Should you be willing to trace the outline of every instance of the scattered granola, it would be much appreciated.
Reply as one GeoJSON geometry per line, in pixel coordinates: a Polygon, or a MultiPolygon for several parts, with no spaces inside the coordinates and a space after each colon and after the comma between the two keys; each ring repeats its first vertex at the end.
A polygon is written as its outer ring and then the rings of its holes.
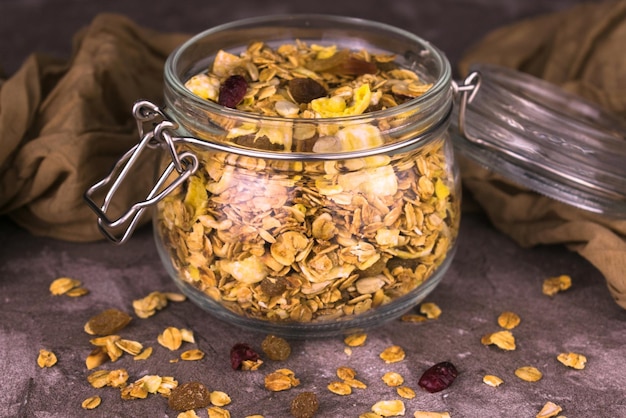
{"type": "Polygon", "coordinates": [[[168,401],[168,406],[172,409],[178,411],[185,411],[194,409],[208,407],[211,403],[211,394],[204,384],[196,381],[192,381],[179,385],[171,391],[168,401]]]}
{"type": "Polygon", "coordinates": [[[483,383],[484,383],[489,386],[496,387],[500,386],[503,382],[503,380],[497,376],[493,375],[485,375],[483,378],[483,383]]]}
{"type": "Polygon", "coordinates": [[[353,334],[349,335],[344,338],[344,342],[347,346],[352,347],[356,347],[364,345],[365,342],[367,338],[367,334],[365,333],[356,333],[358,334],[353,334]]]}
{"type": "Polygon", "coordinates": [[[294,372],[288,369],[279,369],[274,372],[269,374],[265,376],[265,388],[271,391],[282,391],[287,390],[299,385],[300,383],[299,379],[296,378],[294,372]]]}
{"type": "Polygon", "coordinates": [[[231,416],[229,411],[220,407],[215,406],[211,406],[207,409],[208,417],[211,418],[230,418],[231,416]]]}
{"type": "Polygon", "coordinates": [[[481,343],[484,345],[495,345],[499,348],[503,350],[511,351],[516,349],[515,338],[511,332],[507,330],[504,330],[485,335],[481,338],[481,343]]]}
{"type": "Polygon", "coordinates": [[[204,358],[205,354],[204,352],[198,349],[191,349],[181,353],[180,358],[185,361],[195,361],[200,360],[204,358]]]}
{"type": "Polygon", "coordinates": [[[403,401],[399,400],[383,400],[378,402],[377,402],[372,406],[371,410],[375,413],[383,417],[401,416],[405,414],[405,406],[403,401]]]}
{"type": "Polygon", "coordinates": [[[571,277],[568,275],[561,275],[559,276],[551,277],[544,280],[542,286],[542,294],[549,296],[553,296],[557,293],[566,290],[570,288],[572,283],[571,277]]]}
{"type": "Polygon", "coordinates": [[[443,361],[432,366],[423,373],[418,382],[418,385],[430,393],[435,393],[443,390],[449,387],[454,381],[458,375],[458,372],[455,366],[451,362],[443,361]]]}
{"type": "Polygon", "coordinates": [[[346,383],[342,381],[333,381],[327,385],[328,390],[335,394],[343,396],[352,394],[352,390],[351,386],[346,383]]]}
{"type": "Polygon", "coordinates": [[[262,342],[261,347],[264,352],[269,359],[277,361],[284,361],[290,356],[291,352],[291,347],[289,343],[283,338],[272,335],[268,335],[262,342]]]}
{"type": "Polygon", "coordinates": [[[532,382],[540,381],[543,376],[541,372],[537,368],[530,366],[524,366],[515,370],[515,375],[519,378],[525,381],[532,382]]]}
{"type": "Polygon", "coordinates": [[[172,377],[166,376],[162,377],[157,375],[147,375],[126,386],[122,387],[121,392],[121,396],[123,400],[140,399],[145,399],[150,394],[160,394],[165,397],[170,397],[173,390],[178,386],[178,382],[172,377]]]}
{"type": "Polygon", "coordinates": [[[422,303],[420,306],[420,312],[425,315],[427,319],[438,319],[442,312],[439,306],[436,304],[432,302],[425,302],[427,303],[422,303]]]}
{"type": "Polygon", "coordinates": [[[291,403],[290,408],[291,415],[295,418],[312,418],[315,414],[319,408],[319,402],[315,393],[311,392],[302,392],[293,399],[291,403]]]}
{"type": "Polygon", "coordinates": [[[416,411],[414,414],[414,418],[449,418],[451,417],[449,413],[447,412],[440,412],[420,411],[416,411]]]}
{"type": "Polygon", "coordinates": [[[405,353],[402,347],[394,345],[387,348],[381,353],[380,353],[379,357],[387,363],[395,363],[404,360],[405,356],[405,353]]]}
{"type": "Polygon", "coordinates": [[[143,298],[134,300],[132,304],[136,315],[140,318],[144,319],[154,315],[157,311],[166,307],[169,301],[176,302],[181,302],[186,300],[186,296],[178,293],[154,291],[143,298]]]}
{"type": "Polygon", "coordinates": [[[386,372],[382,377],[383,382],[388,386],[392,387],[396,387],[402,385],[404,382],[404,378],[399,373],[395,372],[386,372]]]}
{"type": "Polygon", "coordinates": [[[396,390],[397,394],[403,398],[408,399],[412,399],[416,397],[416,395],[415,391],[411,388],[406,386],[398,386],[396,390]]]}
{"type": "Polygon", "coordinates": [[[84,400],[81,405],[82,408],[87,410],[91,410],[96,408],[100,405],[102,400],[100,396],[93,396],[84,400]]]}
{"type": "Polygon", "coordinates": [[[521,321],[520,317],[516,313],[507,311],[501,313],[497,320],[499,326],[507,330],[513,329],[519,325],[521,321]]]}
{"type": "MultiPolygon", "coordinates": [[[[75,289],[83,289],[79,287],[83,284],[78,280],[66,277],[62,277],[57,279],[56,279],[50,284],[49,289],[52,295],[63,295],[68,293],[75,289]]],[[[86,289],[78,291],[80,292],[84,291],[87,292],[87,290],[86,289]]]]}
{"type": "Polygon", "coordinates": [[[224,392],[220,391],[214,391],[210,393],[210,401],[212,405],[219,407],[225,406],[231,403],[231,399],[229,395],[224,392]]]}
{"type": "Polygon", "coordinates": [[[174,351],[180,348],[183,342],[181,330],[175,327],[167,327],[157,338],[158,343],[172,351],[174,351]]]}
{"type": "Polygon", "coordinates": [[[101,388],[106,386],[111,387],[117,388],[121,388],[125,386],[127,382],[129,377],[128,372],[124,369],[118,369],[114,370],[99,370],[92,373],[86,378],[93,388],[101,388]]]}
{"type": "Polygon", "coordinates": [[[55,354],[51,351],[44,349],[40,349],[39,354],[37,359],[37,363],[40,368],[47,368],[51,367],[57,363],[57,358],[55,354]]]}
{"type": "Polygon", "coordinates": [[[138,354],[133,357],[134,360],[145,360],[149,358],[152,354],[153,349],[151,348],[153,347],[146,347],[142,352],[138,354]]]}
{"type": "Polygon", "coordinates": [[[557,360],[563,364],[569,367],[580,370],[584,369],[586,364],[587,360],[586,356],[577,353],[570,352],[566,353],[562,353],[557,356],[557,360]]]}
{"type": "Polygon", "coordinates": [[[230,357],[231,367],[235,370],[243,370],[247,371],[252,370],[257,370],[263,363],[258,354],[248,344],[242,343],[237,343],[230,349],[230,357]]]}
{"type": "Polygon", "coordinates": [[[549,418],[557,416],[562,410],[562,407],[552,402],[548,401],[542,408],[540,412],[539,411],[535,418],[549,418]]]}

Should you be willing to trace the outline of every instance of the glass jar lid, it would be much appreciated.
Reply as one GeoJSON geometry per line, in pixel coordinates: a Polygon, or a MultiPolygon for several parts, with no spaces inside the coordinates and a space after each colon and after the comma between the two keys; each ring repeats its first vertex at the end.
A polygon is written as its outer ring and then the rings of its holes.
{"type": "Polygon", "coordinates": [[[579,208],[617,218],[626,218],[626,122],[588,101],[567,92],[548,82],[514,70],[490,65],[475,65],[462,85],[455,86],[459,94],[459,105],[455,110],[453,142],[460,153],[516,183],[539,193],[579,208]]]}

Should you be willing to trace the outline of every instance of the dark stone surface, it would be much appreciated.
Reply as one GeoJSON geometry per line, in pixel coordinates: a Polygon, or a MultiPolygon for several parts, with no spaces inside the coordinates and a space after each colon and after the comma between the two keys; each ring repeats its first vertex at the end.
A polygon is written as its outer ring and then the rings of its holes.
{"type": "MultiPolygon", "coordinates": [[[[417,324],[395,321],[369,332],[366,344],[345,355],[342,338],[292,341],[292,356],[285,362],[267,361],[258,372],[235,372],[230,367],[229,350],[236,342],[246,342],[259,350],[264,334],[240,330],[216,320],[190,302],[174,303],[149,319],[135,319],[120,335],[155,348],[152,358],[139,363],[127,355],[103,368],[128,368],[131,382],[146,374],[172,375],[181,383],[198,379],[211,389],[226,391],[234,401],[227,408],[235,418],[259,413],[267,417],[289,417],[289,402],[301,391],[314,391],[320,399],[319,417],[355,417],[369,410],[377,400],[399,398],[393,388],[386,387],[380,377],[387,371],[397,371],[405,377],[406,384],[417,391],[416,399],[405,400],[408,417],[416,410],[449,411],[452,417],[534,417],[547,400],[562,405],[564,417],[626,417],[625,312],[612,301],[602,276],[583,259],[559,246],[523,249],[492,228],[480,214],[464,214],[457,256],[440,286],[426,299],[439,305],[444,312],[439,319],[417,324]],[[208,354],[201,362],[169,362],[180,354],[157,345],[156,336],[167,326],[192,329],[196,335],[196,346],[208,354]],[[509,353],[480,344],[482,335],[499,330],[495,318],[506,309],[519,313],[523,321],[514,331],[518,349],[509,353]],[[418,389],[419,375],[434,363],[446,360],[455,363],[460,375],[451,387],[434,395],[418,389]],[[352,366],[368,387],[343,398],[328,392],[326,385],[336,379],[335,370],[342,365],[352,366]],[[302,384],[288,392],[271,393],[263,388],[264,375],[284,366],[293,370],[302,384]],[[552,298],[541,295],[541,283],[546,277],[568,273],[573,280],[573,288],[552,298]],[[581,371],[563,367],[555,358],[560,352],[577,351],[589,357],[587,367],[581,371]],[[408,355],[402,363],[387,365],[377,355],[392,343],[403,347],[408,355]],[[542,380],[533,384],[519,380],[512,371],[525,364],[537,367],[545,374],[542,380]],[[482,384],[483,374],[496,374],[506,381],[499,389],[482,384]]],[[[31,236],[4,218],[0,218],[0,417],[176,417],[177,413],[167,408],[167,400],[155,394],[144,400],[122,401],[118,389],[89,387],[84,360],[92,348],[82,326],[92,315],[112,307],[132,313],[132,301],[154,291],[177,290],[159,261],[149,226],[141,229],[126,246],[116,247],[105,242],[78,244],[31,236]],[[81,298],[49,295],[49,282],[63,275],[81,280],[91,293],[81,298]],[[35,361],[40,347],[55,351],[60,361],[50,369],[40,369],[35,361]],[[83,411],[79,405],[85,398],[98,394],[104,399],[95,411],[83,411]]],[[[318,12],[359,16],[384,21],[412,31],[436,43],[455,62],[466,47],[492,28],[541,12],[562,9],[576,1],[469,0],[313,2],[191,1],[169,2],[125,1],[89,2],[65,0],[1,0],[0,5],[0,65],[11,74],[29,53],[37,50],[63,56],[70,54],[71,35],[100,11],[119,11],[152,28],[192,33],[229,20],[264,13],[318,12]]],[[[206,418],[206,409],[197,414],[206,418]]]]}

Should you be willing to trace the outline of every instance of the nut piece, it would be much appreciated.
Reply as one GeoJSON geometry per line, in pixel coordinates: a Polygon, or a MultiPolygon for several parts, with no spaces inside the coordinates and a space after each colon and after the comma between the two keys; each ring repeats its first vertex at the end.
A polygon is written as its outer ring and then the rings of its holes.
{"type": "Polygon", "coordinates": [[[521,320],[519,316],[515,312],[506,311],[501,313],[497,320],[499,326],[505,329],[510,330],[516,327],[520,324],[521,320]]]}
{"type": "Polygon", "coordinates": [[[503,382],[503,380],[497,376],[493,375],[485,375],[483,378],[483,383],[487,384],[489,386],[496,387],[500,386],[503,382]]]}
{"type": "Polygon", "coordinates": [[[533,382],[539,381],[542,377],[542,373],[536,368],[531,366],[525,366],[519,368],[515,370],[515,375],[524,381],[533,382]]]}
{"type": "Polygon", "coordinates": [[[405,413],[405,406],[403,401],[399,400],[384,400],[376,403],[372,406],[371,410],[379,415],[384,417],[403,416],[405,413]]]}
{"type": "Polygon", "coordinates": [[[93,396],[84,400],[81,405],[83,409],[90,410],[94,409],[100,405],[101,404],[101,400],[100,396],[93,396]]]}
{"type": "Polygon", "coordinates": [[[548,296],[553,296],[557,293],[566,290],[570,288],[572,283],[570,276],[566,275],[559,275],[561,276],[552,277],[545,279],[542,285],[542,293],[548,296]]]}
{"type": "Polygon", "coordinates": [[[549,418],[554,417],[559,414],[562,410],[562,408],[550,401],[545,404],[541,410],[536,416],[536,418],[549,418]]]}
{"type": "Polygon", "coordinates": [[[51,351],[45,350],[46,349],[41,349],[40,348],[39,353],[37,360],[37,364],[38,364],[40,368],[51,367],[57,363],[57,358],[55,354],[51,351]]]}
{"type": "Polygon", "coordinates": [[[481,338],[481,343],[484,345],[495,345],[501,349],[509,351],[517,349],[516,348],[514,335],[510,331],[506,330],[507,331],[500,331],[486,335],[481,338]]]}
{"type": "Polygon", "coordinates": [[[403,349],[399,346],[394,345],[387,348],[378,356],[382,359],[387,363],[393,363],[401,361],[405,359],[405,353],[403,349]]]}
{"type": "Polygon", "coordinates": [[[570,352],[568,353],[562,353],[557,356],[557,360],[563,364],[569,367],[580,370],[584,369],[587,359],[584,355],[576,353],[570,352]]]}

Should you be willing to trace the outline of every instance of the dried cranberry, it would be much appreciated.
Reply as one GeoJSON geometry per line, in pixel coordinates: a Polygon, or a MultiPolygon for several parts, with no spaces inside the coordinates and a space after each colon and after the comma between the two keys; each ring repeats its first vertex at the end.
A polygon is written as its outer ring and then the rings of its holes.
{"type": "Polygon", "coordinates": [[[220,87],[218,102],[220,105],[231,108],[235,108],[242,100],[247,92],[248,84],[244,77],[240,75],[233,75],[228,77],[220,87]]]}
{"type": "Polygon", "coordinates": [[[255,361],[259,360],[260,356],[247,344],[243,343],[236,343],[231,349],[230,354],[230,358],[232,369],[236,370],[240,369],[243,362],[248,360],[255,361]]]}
{"type": "Polygon", "coordinates": [[[458,374],[456,367],[452,363],[445,361],[447,362],[441,362],[436,364],[425,371],[418,382],[419,386],[431,393],[438,392],[447,388],[453,383],[458,374]]]}

